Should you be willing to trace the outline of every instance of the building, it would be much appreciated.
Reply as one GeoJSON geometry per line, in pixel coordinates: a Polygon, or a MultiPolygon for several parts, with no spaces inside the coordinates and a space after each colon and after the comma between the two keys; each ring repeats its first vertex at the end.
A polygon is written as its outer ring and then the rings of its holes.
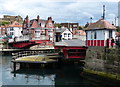
{"type": "Polygon", "coordinates": [[[73,34],[73,35],[77,33],[75,31],[78,29],[79,25],[78,23],[61,23],[61,26],[66,28],[70,29],[70,30],[73,34]]]}
{"type": "Polygon", "coordinates": [[[55,42],[55,49],[58,49],[62,51],[60,52],[62,52],[65,59],[76,59],[83,60],[85,58],[86,54],[86,50],[87,48],[85,44],[85,41],[79,40],[80,39],[76,39],[72,40],[66,40],[59,42],[55,42]]]}
{"type": "Polygon", "coordinates": [[[18,38],[22,36],[22,24],[21,24],[16,21],[15,21],[11,24],[6,26],[6,32],[7,36],[12,36],[12,38],[18,38]]]}
{"type": "Polygon", "coordinates": [[[120,26],[120,0],[118,3],[118,26],[120,26]]]}
{"type": "Polygon", "coordinates": [[[49,40],[53,42],[54,40],[54,20],[53,22],[52,17],[48,17],[48,18],[49,19],[45,20],[40,19],[39,15],[38,14],[37,19],[29,20],[29,17],[27,16],[24,21],[23,24],[23,35],[30,35],[31,39],[36,40],[49,40]]]}
{"type": "Polygon", "coordinates": [[[0,37],[4,37],[6,34],[6,27],[4,26],[0,26],[0,37]]]}
{"type": "Polygon", "coordinates": [[[115,27],[107,21],[103,19],[98,20],[97,22],[89,24],[89,26],[85,29],[86,31],[86,45],[89,46],[106,46],[106,42],[108,38],[109,40],[112,36],[115,40],[115,37],[116,27],[115,27]]]}
{"type": "Polygon", "coordinates": [[[20,23],[24,22],[23,21],[23,18],[22,17],[18,15],[19,16],[13,16],[7,15],[3,15],[3,18],[0,18],[2,22],[3,21],[7,21],[11,22],[16,21],[20,23]]]}
{"type": "Polygon", "coordinates": [[[79,39],[85,41],[86,39],[86,34],[84,30],[76,30],[76,34],[74,36],[73,34],[73,39],[79,39]]]}
{"type": "Polygon", "coordinates": [[[56,38],[56,42],[58,42],[62,40],[68,40],[72,39],[73,34],[72,33],[68,28],[60,28],[55,30],[56,38]]]}

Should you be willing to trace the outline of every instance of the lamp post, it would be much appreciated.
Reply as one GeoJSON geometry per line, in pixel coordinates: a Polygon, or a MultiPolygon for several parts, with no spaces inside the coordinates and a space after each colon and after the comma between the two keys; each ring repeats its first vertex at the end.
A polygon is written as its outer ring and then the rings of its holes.
{"type": "Polygon", "coordinates": [[[92,23],[92,19],[94,18],[90,17],[90,23],[92,23]]]}

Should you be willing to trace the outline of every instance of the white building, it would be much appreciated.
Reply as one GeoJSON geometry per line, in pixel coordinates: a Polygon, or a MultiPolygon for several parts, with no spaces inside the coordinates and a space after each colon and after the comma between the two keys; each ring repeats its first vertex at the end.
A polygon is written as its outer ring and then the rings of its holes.
{"type": "Polygon", "coordinates": [[[86,31],[86,45],[89,46],[106,46],[106,40],[111,38],[112,36],[115,40],[115,37],[116,27],[115,27],[107,21],[102,19],[98,20],[97,22],[89,24],[89,26],[85,29],[86,31]]]}
{"type": "Polygon", "coordinates": [[[6,27],[7,35],[11,35],[12,37],[13,38],[18,37],[18,38],[22,36],[22,25],[15,21],[10,25],[9,25],[6,27]]]}
{"type": "Polygon", "coordinates": [[[57,42],[61,40],[68,40],[72,39],[73,35],[71,31],[67,28],[61,29],[63,28],[59,29],[56,29],[55,34],[56,32],[56,40],[57,42]]]}

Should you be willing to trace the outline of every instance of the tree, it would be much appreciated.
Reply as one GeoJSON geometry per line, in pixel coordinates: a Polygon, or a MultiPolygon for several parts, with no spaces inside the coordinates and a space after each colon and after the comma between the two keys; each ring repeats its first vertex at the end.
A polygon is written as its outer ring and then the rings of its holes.
{"type": "Polygon", "coordinates": [[[82,30],[83,29],[80,25],[78,28],[78,30],[82,30]]]}
{"type": "Polygon", "coordinates": [[[61,24],[55,24],[54,23],[55,27],[61,28],[61,24]]]}
{"type": "Polygon", "coordinates": [[[120,34],[120,26],[115,27],[117,28],[117,32],[119,32],[120,34]]]}
{"type": "Polygon", "coordinates": [[[9,24],[11,23],[7,21],[2,21],[4,22],[0,22],[0,25],[4,25],[9,24]]]}
{"type": "Polygon", "coordinates": [[[88,21],[84,28],[87,28],[89,25],[88,21]]]}

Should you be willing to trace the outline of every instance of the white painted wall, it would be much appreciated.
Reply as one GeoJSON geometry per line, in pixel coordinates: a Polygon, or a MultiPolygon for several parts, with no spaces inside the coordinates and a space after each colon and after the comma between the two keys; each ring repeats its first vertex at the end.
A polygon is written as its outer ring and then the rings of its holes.
{"type": "MultiPolygon", "coordinates": [[[[90,31],[86,31],[87,33],[87,40],[104,40],[105,43],[103,44],[106,45],[106,40],[112,38],[110,37],[109,36],[109,30],[108,29],[106,30],[98,30],[90,31]],[[93,36],[94,38],[94,31],[96,31],[97,37],[96,39],[92,38],[93,36]]],[[[112,30],[112,36],[115,40],[115,34],[116,30],[112,30]]]]}
{"type": "Polygon", "coordinates": [[[109,30],[106,30],[105,33],[105,40],[109,39],[109,30]]]}
{"type": "Polygon", "coordinates": [[[62,34],[62,39],[64,39],[69,40],[67,39],[72,39],[72,34],[67,28],[62,34]],[[66,35],[63,34],[67,33],[66,34],[66,35]],[[69,34],[71,35],[68,35],[69,34]]]}
{"type": "Polygon", "coordinates": [[[19,37],[22,36],[21,30],[22,32],[22,27],[14,27],[14,35],[15,37],[19,37]]]}
{"type": "MultiPolygon", "coordinates": [[[[109,38],[110,38],[109,35],[109,30],[95,30],[93,31],[86,31],[87,33],[87,40],[106,40],[109,38]],[[95,39],[94,38],[94,31],[96,31],[97,38],[95,39]]],[[[115,32],[117,31],[113,30],[112,31],[112,37],[115,38],[115,32]]]]}
{"type": "Polygon", "coordinates": [[[105,33],[104,35],[105,31],[106,30],[96,30],[97,34],[97,39],[95,40],[104,40],[105,38],[105,33]]]}
{"type": "Polygon", "coordinates": [[[115,40],[116,35],[115,34],[116,30],[113,30],[112,35],[112,36],[115,40]]]}
{"type": "Polygon", "coordinates": [[[89,40],[91,40],[91,31],[86,31],[87,37],[86,39],[89,40]]]}
{"type": "Polygon", "coordinates": [[[18,37],[22,36],[21,30],[22,32],[22,27],[13,27],[13,30],[11,31],[9,26],[7,29],[7,30],[7,34],[10,35],[10,33],[14,32],[13,33],[13,39],[14,37],[18,37]]]}

